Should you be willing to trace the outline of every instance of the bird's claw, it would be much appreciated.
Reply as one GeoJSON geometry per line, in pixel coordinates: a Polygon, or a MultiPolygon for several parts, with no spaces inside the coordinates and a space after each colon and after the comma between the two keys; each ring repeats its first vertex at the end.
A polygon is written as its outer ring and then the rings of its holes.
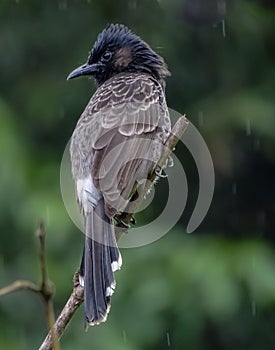
{"type": "Polygon", "coordinates": [[[114,220],[115,220],[117,224],[116,226],[119,227],[129,230],[128,229],[132,228],[131,227],[131,225],[135,225],[136,224],[136,220],[134,216],[131,217],[129,221],[130,223],[131,224],[126,223],[122,218],[122,214],[120,213],[119,213],[114,216],[114,220]]]}
{"type": "Polygon", "coordinates": [[[156,175],[157,176],[161,178],[165,178],[169,176],[167,174],[163,174],[163,173],[162,169],[155,169],[154,172],[156,175]]]}
{"type": "Polygon", "coordinates": [[[133,226],[134,225],[136,224],[136,220],[134,216],[132,216],[130,220],[130,222],[133,226]]]}
{"type": "Polygon", "coordinates": [[[119,215],[115,215],[114,218],[117,223],[117,226],[127,229],[130,229],[131,226],[122,220],[120,216],[119,215]]]}

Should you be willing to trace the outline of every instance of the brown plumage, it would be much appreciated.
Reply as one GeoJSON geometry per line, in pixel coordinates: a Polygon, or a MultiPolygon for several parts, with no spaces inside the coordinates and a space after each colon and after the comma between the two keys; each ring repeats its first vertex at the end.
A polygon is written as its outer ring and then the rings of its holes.
{"type": "Polygon", "coordinates": [[[82,114],[72,135],[70,152],[71,156],[73,177],[76,185],[77,199],[85,220],[85,247],[80,272],[84,285],[85,312],[87,322],[92,325],[105,321],[110,307],[110,298],[115,287],[114,271],[121,267],[121,258],[115,239],[113,221],[114,216],[123,211],[135,192],[139,192],[159,158],[161,153],[161,147],[170,131],[170,120],[163,88],[163,77],[169,73],[164,61],[145,43],[122,25],[111,25],[100,34],[88,59],[88,63],[75,70],[69,75],[68,79],[83,75],[93,75],[99,86],[82,114]]]}

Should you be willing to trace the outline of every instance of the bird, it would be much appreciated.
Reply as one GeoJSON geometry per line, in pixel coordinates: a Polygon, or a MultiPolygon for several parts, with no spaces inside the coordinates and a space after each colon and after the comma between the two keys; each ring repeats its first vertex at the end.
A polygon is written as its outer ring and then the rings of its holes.
{"type": "MultiPolygon", "coordinates": [[[[89,54],[87,62],[74,70],[68,75],[67,80],[85,76],[95,81],[96,89],[78,121],[71,137],[70,151],[72,175],[75,185],[77,201],[84,218],[85,234],[84,250],[79,271],[79,283],[84,287],[84,309],[86,326],[99,324],[106,321],[110,308],[110,301],[116,286],[114,272],[121,268],[122,260],[115,236],[115,225],[129,227],[120,217],[129,203],[138,197],[161,155],[163,145],[171,130],[171,123],[165,95],[165,79],[170,73],[164,59],[136,34],[123,24],[109,24],[98,36],[89,54]]],[[[160,171],[156,175],[161,176],[160,171]]]]}

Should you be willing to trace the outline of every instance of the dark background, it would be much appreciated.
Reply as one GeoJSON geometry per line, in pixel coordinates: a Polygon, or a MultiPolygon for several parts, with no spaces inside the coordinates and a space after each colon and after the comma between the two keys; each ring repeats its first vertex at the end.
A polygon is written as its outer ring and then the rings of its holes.
{"type": "MultiPolygon", "coordinates": [[[[64,150],[79,116],[94,90],[94,84],[85,79],[66,83],[67,74],[78,65],[84,63],[98,33],[109,23],[125,23],[164,57],[172,73],[167,80],[167,100],[169,107],[186,114],[203,136],[211,152],[215,168],[216,186],[211,208],[201,226],[190,235],[186,234],[186,227],[195,204],[198,191],[198,175],[193,159],[184,146],[177,146],[176,154],[182,161],[187,175],[189,192],[186,210],[175,228],[159,241],[145,247],[122,250],[124,268],[117,273],[117,290],[112,299],[112,308],[107,323],[84,332],[82,307],[76,314],[62,339],[62,349],[117,349],[124,350],[147,349],[275,349],[275,266],[274,245],[275,105],[274,101],[275,63],[275,6],[273,1],[179,0],[126,0],[54,1],[42,2],[31,0],[3,1],[0,5],[0,161],[0,287],[22,278],[39,280],[34,232],[40,217],[45,220],[47,232],[47,253],[49,273],[56,286],[55,307],[57,315],[71,292],[71,280],[81,257],[83,237],[67,215],[61,196],[59,182],[60,164],[64,150]]],[[[0,298],[0,347],[4,349],[38,349],[47,331],[43,305],[37,296],[27,292],[19,292],[0,298]]],[[[156,193],[164,194],[166,181],[157,185],[156,193]]],[[[151,204],[149,212],[158,212],[159,200],[151,204]]],[[[140,224],[151,216],[146,213],[138,215],[140,224]]]]}

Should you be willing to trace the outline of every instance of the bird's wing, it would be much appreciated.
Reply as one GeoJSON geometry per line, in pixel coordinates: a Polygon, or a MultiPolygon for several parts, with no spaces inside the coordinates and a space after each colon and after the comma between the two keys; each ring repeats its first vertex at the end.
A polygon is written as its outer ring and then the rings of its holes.
{"type": "Polygon", "coordinates": [[[160,155],[160,140],[166,125],[168,112],[166,105],[163,91],[158,83],[146,75],[124,74],[117,76],[103,84],[95,93],[87,107],[85,118],[93,120],[92,144],[93,152],[93,160],[91,166],[91,172],[94,184],[103,193],[107,215],[112,216],[124,209],[130,198],[134,187],[145,181],[156,163],[160,155]]]}

